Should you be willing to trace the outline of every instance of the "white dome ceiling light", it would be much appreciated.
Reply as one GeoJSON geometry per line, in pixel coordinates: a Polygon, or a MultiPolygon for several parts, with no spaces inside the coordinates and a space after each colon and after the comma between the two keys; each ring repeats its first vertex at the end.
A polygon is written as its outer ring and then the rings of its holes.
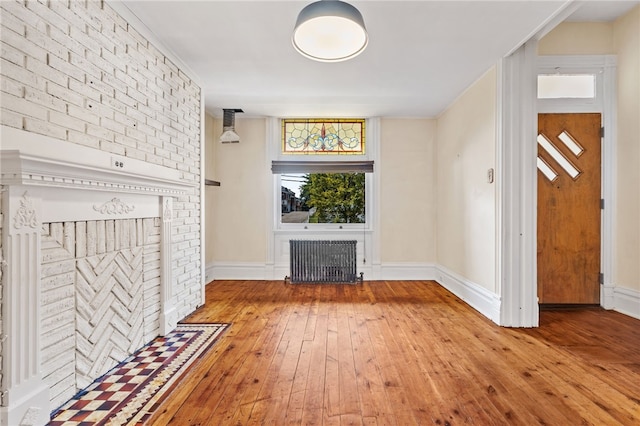
{"type": "Polygon", "coordinates": [[[292,38],[293,45],[297,51],[307,58],[323,62],[338,62],[350,59],[362,53],[368,44],[368,36],[361,13],[353,6],[342,1],[322,0],[310,4],[303,8],[299,14],[294,30],[292,38]]]}

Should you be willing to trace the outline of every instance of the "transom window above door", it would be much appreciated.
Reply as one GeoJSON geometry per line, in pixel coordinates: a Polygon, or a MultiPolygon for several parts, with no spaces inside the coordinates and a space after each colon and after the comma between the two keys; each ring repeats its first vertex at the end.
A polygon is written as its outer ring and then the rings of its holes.
{"type": "Polygon", "coordinates": [[[596,74],[540,74],[538,77],[538,99],[592,99],[596,97],[596,74]]]}

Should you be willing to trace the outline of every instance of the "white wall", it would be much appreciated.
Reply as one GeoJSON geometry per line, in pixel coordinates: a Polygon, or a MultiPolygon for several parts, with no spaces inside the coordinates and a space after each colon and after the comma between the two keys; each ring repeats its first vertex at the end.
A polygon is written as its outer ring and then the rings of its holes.
{"type": "Polygon", "coordinates": [[[496,260],[496,204],[495,184],[487,182],[487,171],[495,167],[496,133],[496,70],[494,66],[451,105],[437,120],[437,258],[438,264],[464,279],[494,293],[497,292],[495,268],[496,260]]]}
{"type": "MultiPolygon", "coordinates": [[[[640,18],[640,6],[637,6],[629,13],[615,21],[613,27],[613,42],[618,61],[618,110],[616,179],[617,183],[617,209],[615,238],[616,244],[615,251],[614,278],[616,286],[640,292],[640,219],[640,18]]],[[[640,318],[640,299],[636,305],[636,316],[640,318]]]]}
{"type": "MultiPolygon", "coordinates": [[[[220,187],[205,186],[204,197],[205,237],[205,265],[209,265],[214,260],[215,240],[215,236],[218,230],[214,228],[215,224],[214,218],[216,214],[214,199],[220,187]]],[[[205,151],[203,159],[204,163],[204,178],[219,181],[216,175],[214,160],[216,158],[215,151],[216,136],[214,131],[221,129],[221,125],[217,126],[212,115],[205,113],[204,133],[205,135],[205,151]]],[[[209,281],[209,276],[206,280],[209,281]]]]}
{"type": "Polygon", "coordinates": [[[607,22],[564,22],[559,25],[541,39],[538,44],[538,55],[604,55],[613,53],[613,23],[607,22]]]}
{"type": "MultiPolygon", "coordinates": [[[[206,263],[209,277],[220,276],[215,270],[227,277],[246,278],[269,278],[265,263],[269,261],[267,244],[274,244],[275,279],[284,276],[283,267],[289,263],[283,261],[283,241],[300,233],[279,230],[271,242],[267,237],[273,230],[270,222],[269,197],[273,197],[273,181],[267,147],[266,120],[236,117],[236,129],[242,140],[239,144],[219,144],[218,138],[222,128],[220,119],[206,116],[206,177],[221,182],[221,186],[205,189],[206,209],[206,263]]],[[[423,119],[382,119],[380,126],[380,139],[381,159],[375,167],[380,176],[378,192],[379,202],[381,267],[390,266],[388,273],[399,278],[434,278],[425,271],[435,263],[435,120],[423,119]]],[[[365,279],[374,279],[372,267],[372,233],[368,231],[366,238],[358,248],[359,270],[365,270],[365,279]],[[367,264],[360,262],[366,258],[367,264]]],[[[363,232],[342,230],[339,234],[359,241],[363,240],[363,232]]],[[[308,230],[306,237],[321,238],[308,230]]]]}
{"type": "Polygon", "coordinates": [[[436,212],[435,185],[436,171],[435,150],[436,122],[432,119],[398,119],[386,118],[381,120],[380,190],[381,256],[382,263],[402,263],[406,262],[431,263],[436,262],[436,236],[435,217],[436,212]]]}
{"type": "Polygon", "coordinates": [[[267,166],[266,121],[261,118],[243,118],[236,114],[235,126],[241,142],[224,144],[219,142],[219,137],[222,132],[222,120],[208,117],[205,124],[212,127],[206,129],[206,148],[207,178],[220,181],[221,187],[208,187],[205,194],[206,205],[212,208],[205,211],[207,236],[206,262],[265,263],[269,212],[267,208],[268,201],[272,194],[272,174],[267,166]]]}

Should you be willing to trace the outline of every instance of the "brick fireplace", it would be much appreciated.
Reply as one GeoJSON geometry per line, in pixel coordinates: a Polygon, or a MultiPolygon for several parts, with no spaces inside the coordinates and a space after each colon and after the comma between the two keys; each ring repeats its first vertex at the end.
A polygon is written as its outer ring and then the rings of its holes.
{"type": "Polygon", "coordinates": [[[5,213],[2,219],[2,372],[2,421],[7,424],[42,424],[48,421],[50,412],[147,342],[174,329],[178,320],[172,289],[172,226],[174,198],[193,191],[194,183],[184,183],[177,170],[10,128],[3,128],[1,160],[2,207],[5,213]]]}

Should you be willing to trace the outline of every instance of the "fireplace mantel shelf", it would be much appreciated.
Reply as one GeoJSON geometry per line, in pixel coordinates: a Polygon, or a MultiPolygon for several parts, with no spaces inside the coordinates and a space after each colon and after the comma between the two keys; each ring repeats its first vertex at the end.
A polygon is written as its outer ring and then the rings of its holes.
{"type": "Polygon", "coordinates": [[[2,146],[0,162],[0,185],[30,185],[47,186],[126,193],[178,196],[192,189],[196,184],[181,179],[181,171],[126,157],[16,129],[2,126],[2,146]]]}

